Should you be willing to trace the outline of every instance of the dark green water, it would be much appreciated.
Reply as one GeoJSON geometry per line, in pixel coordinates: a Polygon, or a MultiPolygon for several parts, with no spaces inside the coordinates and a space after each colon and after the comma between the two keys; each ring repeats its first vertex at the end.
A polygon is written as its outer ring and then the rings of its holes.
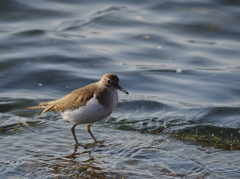
{"type": "Polygon", "coordinates": [[[137,178],[240,178],[240,53],[240,1],[230,1],[218,0],[212,1],[200,0],[180,1],[176,0],[164,1],[151,0],[147,1],[119,1],[35,0],[1,0],[0,5],[0,169],[0,178],[137,178]],[[109,72],[118,74],[121,86],[129,92],[128,96],[119,91],[119,104],[111,116],[92,125],[92,131],[101,144],[95,146],[84,125],[76,127],[76,134],[82,146],[76,148],[70,129],[72,125],[56,114],[49,112],[38,118],[39,110],[24,110],[24,108],[46,101],[60,98],[73,90],[99,80],[102,75],[109,72]]]}

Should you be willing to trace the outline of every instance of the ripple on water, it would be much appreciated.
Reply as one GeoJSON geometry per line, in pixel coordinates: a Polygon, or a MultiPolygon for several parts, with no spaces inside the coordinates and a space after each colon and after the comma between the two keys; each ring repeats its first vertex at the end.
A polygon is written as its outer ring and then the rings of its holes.
{"type": "Polygon", "coordinates": [[[206,1],[196,0],[180,2],[176,0],[168,1],[110,1],[90,1],[60,0],[46,1],[2,0],[0,8],[0,58],[1,91],[0,110],[0,178],[240,178],[239,146],[239,96],[240,92],[239,87],[239,1],[206,1]],[[72,124],[64,120],[58,115],[49,112],[38,118],[39,110],[26,111],[22,108],[60,97],[80,87],[96,81],[107,72],[117,73],[121,80],[120,84],[130,92],[130,96],[120,95],[120,103],[112,115],[106,119],[92,125],[92,131],[100,143],[95,146],[84,125],[76,126],[76,134],[81,144],[78,148],[75,147],[73,137],[70,131],[72,124]]]}

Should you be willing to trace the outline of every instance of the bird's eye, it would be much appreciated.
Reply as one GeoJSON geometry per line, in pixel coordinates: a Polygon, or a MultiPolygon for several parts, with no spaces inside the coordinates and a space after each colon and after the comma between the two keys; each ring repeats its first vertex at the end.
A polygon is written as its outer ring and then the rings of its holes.
{"type": "Polygon", "coordinates": [[[109,84],[112,83],[111,80],[107,80],[107,81],[109,84]]]}

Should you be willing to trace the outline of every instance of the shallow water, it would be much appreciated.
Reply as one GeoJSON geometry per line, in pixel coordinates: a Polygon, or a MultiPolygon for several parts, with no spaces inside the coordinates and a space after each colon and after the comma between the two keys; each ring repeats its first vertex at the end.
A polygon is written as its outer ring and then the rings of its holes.
{"type": "Polygon", "coordinates": [[[240,162],[239,158],[240,144],[240,61],[240,30],[239,1],[173,1],[106,1],[63,1],[59,0],[43,1],[15,0],[11,1],[3,0],[0,6],[0,74],[1,78],[0,89],[0,178],[240,178],[240,162]],[[38,118],[39,110],[24,110],[24,108],[46,101],[59,98],[73,90],[99,80],[102,75],[109,72],[117,74],[121,80],[120,85],[128,91],[129,95],[119,92],[119,104],[111,116],[92,125],[92,131],[100,143],[96,146],[82,124],[76,128],[76,134],[82,146],[76,147],[70,131],[72,124],[62,119],[59,115],[49,112],[38,118]]]}

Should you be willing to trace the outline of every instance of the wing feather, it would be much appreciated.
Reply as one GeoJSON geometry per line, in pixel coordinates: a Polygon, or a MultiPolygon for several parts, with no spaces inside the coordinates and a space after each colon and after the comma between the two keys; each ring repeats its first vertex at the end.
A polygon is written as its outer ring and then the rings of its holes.
{"type": "Polygon", "coordinates": [[[40,116],[44,114],[45,112],[50,111],[56,112],[57,111],[63,112],[64,111],[67,109],[76,109],[80,107],[78,106],[84,106],[90,99],[94,97],[94,93],[96,88],[96,83],[94,83],[89,85],[78,89],[73,91],[65,96],[57,100],[45,102],[40,104],[39,105],[26,108],[24,109],[39,109],[37,108],[43,109],[40,114],[40,116]]]}

